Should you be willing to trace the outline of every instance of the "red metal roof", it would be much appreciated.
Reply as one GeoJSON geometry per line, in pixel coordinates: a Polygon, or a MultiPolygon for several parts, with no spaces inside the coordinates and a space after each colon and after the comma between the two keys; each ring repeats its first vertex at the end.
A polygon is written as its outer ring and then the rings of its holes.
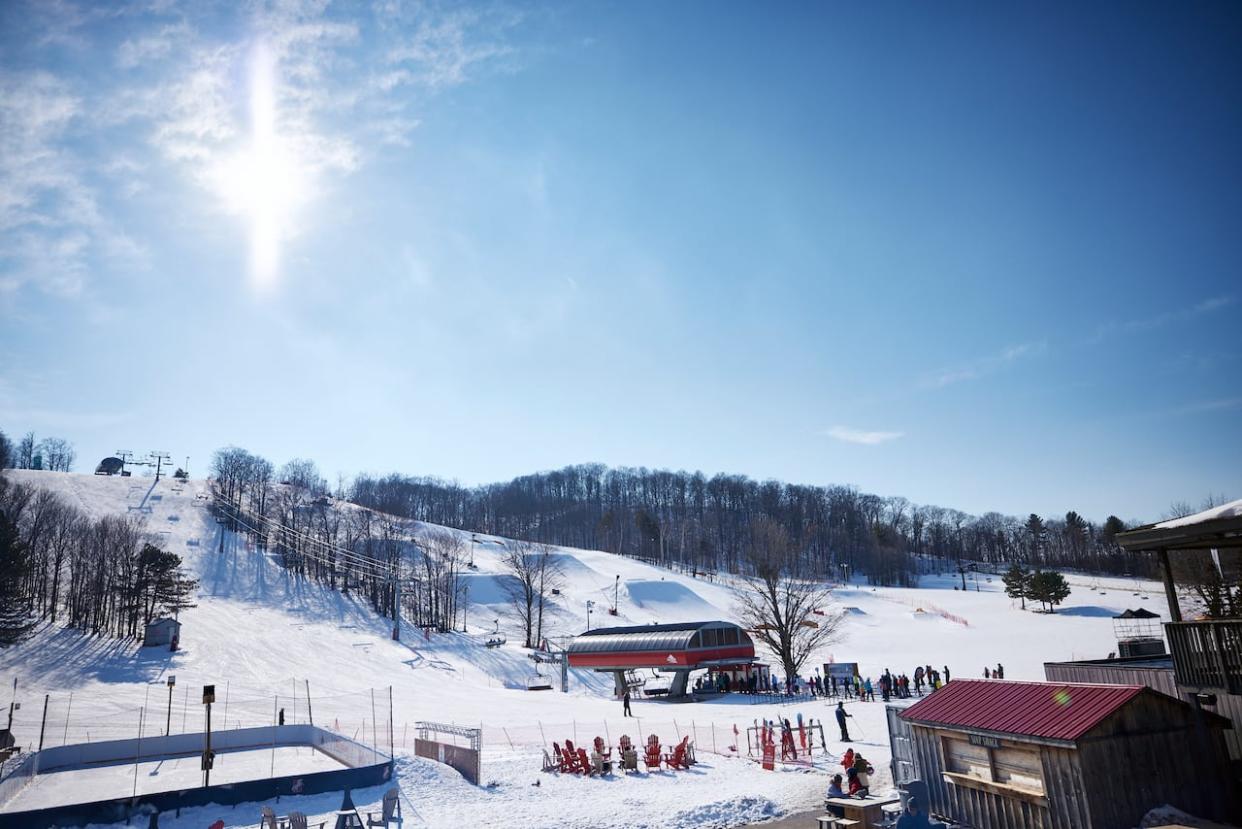
{"type": "Polygon", "coordinates": [[[900,717],[910,721],[1069,741],[1077,740],[1144,690],[1144,686],[1130,686],[993,680],[955,679],[926,698],[904,710],[900,717]]]}

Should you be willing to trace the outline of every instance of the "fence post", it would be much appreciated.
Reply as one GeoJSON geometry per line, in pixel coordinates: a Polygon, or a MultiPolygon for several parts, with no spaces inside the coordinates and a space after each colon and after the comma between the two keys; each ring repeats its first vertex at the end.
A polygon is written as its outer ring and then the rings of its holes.
{"type": "Polygon", "coordinates": [[[45,698],[42,717],[40,733],[39,746],[38,751],[42,751],[44,742],[44,735],[46,726],[48,705],[50,694],[45,694],[45,698]]]}
{"type": "Polygon", "coordinates": [[[62,745],[67,745],[67,733],[69,725],[73,694],[74,693],[70,692],[66,714],[64,732],[62,738],[62,745]]]}

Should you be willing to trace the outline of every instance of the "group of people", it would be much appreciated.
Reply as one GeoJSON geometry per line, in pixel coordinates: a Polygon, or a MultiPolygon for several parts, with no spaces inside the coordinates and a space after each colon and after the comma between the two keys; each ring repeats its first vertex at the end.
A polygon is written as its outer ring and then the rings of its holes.
{"type": "Polygon", "coordinates": [[[985,666],[983,674],[985,679],[1004,679],[1004,672],[1003,665],[998,662],[994,669],[985,666]]]}
{"type": "Polygon", "coordinates": [[[827,798],[858,797],[867,797],[869,793],[870,774],[874,773],[874,769],[860,752],[856,753],[851,746],[845,753],[842,759],[842,765],[845,771],[845,782],[841,774],[835,774],[831,779],[827,792],[827,798]]]}

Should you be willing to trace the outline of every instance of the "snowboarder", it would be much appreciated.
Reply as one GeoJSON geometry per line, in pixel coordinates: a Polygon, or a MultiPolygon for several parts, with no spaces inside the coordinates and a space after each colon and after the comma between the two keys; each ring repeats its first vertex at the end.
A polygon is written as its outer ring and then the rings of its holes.
{"type": "Polygon", "coordinates": [[[843,702],[839,702],[835,714],[841,735],[840,740],[848,743],[851,739],[847,728],[846,717],[853,717],[845,711],[843,702]]]}
{"type": "Polygon", "coordinates": [[[989,668],[985,665],[984,674],[985,679],[991,678],[990,677],[990,672],[989,668]]]}
{"type": "Polygon", "coordinates": [[[1004,674],[1003,667],[998,661],[994,674],[995,678],[1000,679],[1004,679],[1004,674]]]}
{"type": "Polygon", "coordinates": [[[944,667],[944,682],[947,683],[950,681],[951,676],[949,668],[946,664],[944,667]]]}
{"type": "Polygon", "coordinates": [[[623,705],[623,716],[628,717],[632,717],[631,708],[631,694],[628,685],[624,691],[622,699],[623,705]]]}

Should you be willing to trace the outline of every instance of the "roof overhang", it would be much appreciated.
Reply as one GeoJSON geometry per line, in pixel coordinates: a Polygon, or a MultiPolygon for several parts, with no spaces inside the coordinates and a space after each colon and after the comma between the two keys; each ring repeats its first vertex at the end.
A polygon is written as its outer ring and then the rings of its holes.
{"type": "Polygon", "coordinates": [[[1218,508],[1194,515],[1143,526],[1116,535],[1118,543],[1123,549],[1131,552],[1164,550],[1169,552],[1198,550],[1242,548],[1242,516],[1228,504],[1224,509],[1218,508]]]}

